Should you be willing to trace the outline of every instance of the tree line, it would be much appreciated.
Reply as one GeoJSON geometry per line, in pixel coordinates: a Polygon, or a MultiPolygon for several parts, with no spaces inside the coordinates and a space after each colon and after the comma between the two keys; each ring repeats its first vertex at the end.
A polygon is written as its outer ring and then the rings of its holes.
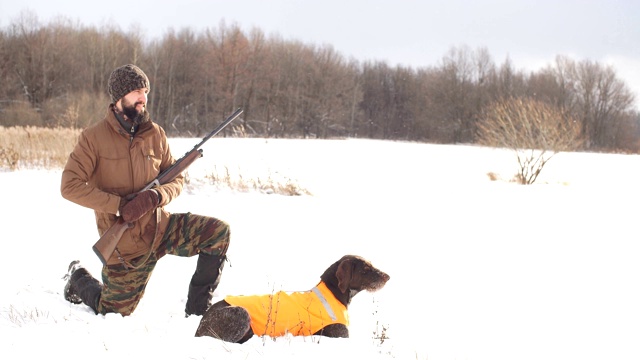
{"type": "Polygon", "coordinates": [[[259,28],[244,32],[238,25],[222,22],[217,26],[196,32],[188,28],[178,30],[168,29],[162,37],[149,40],[138,30],[122,31],[116,26],[87,26],[62,17],[41,25],[34,13],[24,12],[0,32],[0,126],[20,125],[84,127],[102,118],[108,105],[107,79],[114,68],[130,62],[140,66],[150,78],[149,112],[170,136],[202,136],[238,107],[244,108],[243,118],[237,120],[235,130],[246,136],[321,138],[350,137],[444,143],[477,143],[479,124],[487,107],[505,98],[531,98],[545,103],[576,120],[584,140],[583,150],[637,152],[640,116],[634,109],[634,95],[612,67],[588,60],[576,61],[558,54],[554,62],[539,70],[529,72],[516,69],[508,58],[497,65],[486,48],[452,47],[437,64],[416,68],[390,65],[381,61],[359,61],[346,58],[329,45],[307,44],[275,35],[267,37],[259,28]]]}

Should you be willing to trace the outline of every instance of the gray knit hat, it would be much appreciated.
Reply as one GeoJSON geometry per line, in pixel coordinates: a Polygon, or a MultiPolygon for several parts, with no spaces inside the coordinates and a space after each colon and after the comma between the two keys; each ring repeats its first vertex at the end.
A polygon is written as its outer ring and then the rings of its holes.
{"type": "Polygon", "coordinates": [[[148,78],[144,72],[138,67],[132,64],[128,64],[117,68],[111,73],[108,82],[108,92],[111,98],[112,103],[114,104],[123,97],[133,90],[144,88],[150,88],[150,83],[148,78]]]}

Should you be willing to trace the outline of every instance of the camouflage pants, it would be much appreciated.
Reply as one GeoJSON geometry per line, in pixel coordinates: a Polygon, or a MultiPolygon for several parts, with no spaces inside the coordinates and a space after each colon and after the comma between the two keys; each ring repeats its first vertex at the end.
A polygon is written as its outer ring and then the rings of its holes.
{"type": "Polygon", "coordinates": [[[131,314],[137,306],[143,295],[147,284],[158,260],[167,254],[188,257],[199,254],[200,252],[211,255],[225,256],[229,245],[230,237],[230,230],[228,224],[220,220],[210,217],[186,213],[182,214],[172,214],[166,232],[157,249],[143,266],[135,269],[128,269],[121,265],[104,266],[102,270],[102,278],[103,286],[96,312],[103,314],[114,312],[126,316],[131,314]]]}

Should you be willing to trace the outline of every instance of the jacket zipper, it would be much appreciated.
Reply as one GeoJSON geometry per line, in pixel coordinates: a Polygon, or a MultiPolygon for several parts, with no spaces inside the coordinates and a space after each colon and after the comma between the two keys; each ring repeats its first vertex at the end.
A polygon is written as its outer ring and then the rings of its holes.
{"type": "MultiPolygon", "coordinates": [[[[131,129],[132,131],[129,136],[129,152],[128,150],[129,156],[129,169],[130,179],[130,183],[133,187],[134,183],[133,164],[132,160],[133,161],[131,153],[131,148],[134,138],[133,129],[134,131],[133,126],[131,129]]],[[[136,191],[133,189],[132,189],[132,190],[136,191]]]]}

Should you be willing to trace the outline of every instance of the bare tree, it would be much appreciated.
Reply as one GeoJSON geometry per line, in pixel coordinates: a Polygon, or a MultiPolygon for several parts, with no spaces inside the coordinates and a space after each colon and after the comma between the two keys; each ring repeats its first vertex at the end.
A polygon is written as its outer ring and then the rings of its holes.
{"type": "Polygon", "coordinates": [[[478,126],[478,139],[481,145],[511,149],[516,153],[519,169],[515,179],[522,184],[531,184],[535,182],[547,162],[558,152],[576,150],[582,146],[582,140],[579,124],[571,117],[565,114],[561,110],[546,103],[530,98],[509,98],[492,103],[486,108],[478,126]]]}
{"type": "Polygon", "coordinates": [[[367,62],[363,66],[361,81],[363,85],[363,97],[360,106],[363,113],[363,118],[362,133],[369,138],[385,138],[385,125],[388,121],[389,113],[390,109],[393,108],[393,95],[392,97],[393,81],[392,70],[386,63],[378,61],[374,63],[367,62]]]}
{"type": "Polygon", "coordinates": [[[633,105],[634,97],[623,82],[617,78],[615,72],[611,66],[605,66],[589,61],[581,61],[577,67],[578,80],[576,85],[577,95],[579,97],[580,109],[583,127],[582,132],[589,140],[592,148],[614,148],[618,146],[616,136],[625,116],[633,105]]]}
{"type": "Polygon", "coordinates": [[[603,66],[598,63],[587,60],[577,63],[573,60],[565,56],[556,56],[555,66],[549,66],[532,78],[539,80],[531,85],[545,84],[544,87],[532,88],[532,92],[540,94],[538,98],[544,98],[571,113],[580,124],[582,133],[585,139],[585,147],[593,149],[614,149],[620,146],[618,136],[622,127],[632,108],[634,97],[624,82],[617,78],[615,71],[611,66],[603,66]]]}
{"type": "Polygon", "coordinates": [[[495,72],[495,67],[486,49],[481,48],[476,51],[471,50],[467,45],[459,48],[451,48],[443,58],[440,65],[436,69],[432,80],[427,89],[431,110],[438,118],[440,136],[445,142],[462,143],[473,142],[476,131],[476,124],[479,112],[484,102],[488,102],[488,86],[484,83],[489,80],[489,75],[495,72]]]}

